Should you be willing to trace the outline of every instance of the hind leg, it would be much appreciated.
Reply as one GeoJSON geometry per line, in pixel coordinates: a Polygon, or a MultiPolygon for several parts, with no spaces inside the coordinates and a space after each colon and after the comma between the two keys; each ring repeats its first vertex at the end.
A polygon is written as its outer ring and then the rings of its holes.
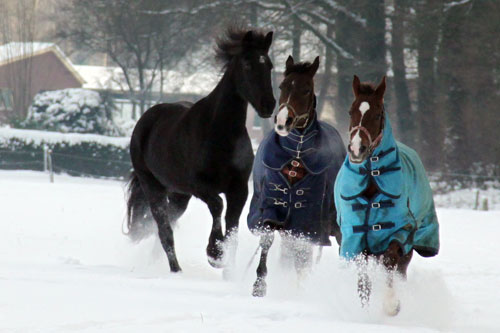
{"type": "Polygon", "coordinates": [[[168,211],[169,221],[174,222],[178,220],[182,215],[185,211],[188,205],[191,195],[187,194],[176,193],[170,192],[172,193],[168,193],[168,211]]]}
{"type": "Polygon", "coordinates": [[[208,259],[210,265],[216,268],[222,268],[223,250],[223,241],[224,239],[222,231],[221,220],[221,216],[223,208],[223,203],[222,199],[219,195],[215,194],[206,195],[200,196],[200,199],[204,201],[207,205],[213,218],[213,223],[211,232],[209,237],[209,241],[206,250],[207,255],[208,259]]]}
{"type": "Polygon", "coordinates": [[[144,174],[138,174],[142,189],[149,203],[153,217],[157,223],[159,236],[162,246],[167,255],[171,272],[179,272],[181,270],[176,257],[174,245],[174,236],[167,210],[167,191],[152,175],[144,174]]]}

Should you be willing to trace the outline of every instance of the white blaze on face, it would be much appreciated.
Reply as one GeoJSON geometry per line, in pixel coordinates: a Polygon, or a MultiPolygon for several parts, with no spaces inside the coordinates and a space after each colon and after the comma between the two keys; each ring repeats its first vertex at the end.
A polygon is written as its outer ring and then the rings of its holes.
{"type": "Polygon", "coordinates": [[[265,56],[261,55],[259,58],[259,62],[262,64],[263,64],[267,61],[266,60],[265,56]]]}
{"type": "MultiPolygon", "coordinates": [[[[276,118],[275,131],[281,136],[287,136],[289,133],[287,129],[286,128],[286,123],[288,119],[288,117],[289,111],[287,106],[281,108],[281,106],[276,118]]],[[[290,94],[285,105],[289,104],[290,98],[290,94]]]]}
{"type": "Polygon", "coordinates": [[[275,127],[275,131],[281,136],[287,136],[288,132],[286,128],[286,120],[287,122],[289,112],[287,107],[283,107],[278,113],[277,115],[275,127]]]}
{"type": "MultiPolygon", "coordinates": [[[[351,141],[351,150],[353,151],[354,155],[359,156],[362,142],[360,134],[360,130],[358,129],[351,141]]],[[[370,109],[370,106],[368,102],[365,101],[360,104],[359,110],[361,113],[361,117],[360,122],[357,126],[361,126],[364,114],[370,109]]]]}

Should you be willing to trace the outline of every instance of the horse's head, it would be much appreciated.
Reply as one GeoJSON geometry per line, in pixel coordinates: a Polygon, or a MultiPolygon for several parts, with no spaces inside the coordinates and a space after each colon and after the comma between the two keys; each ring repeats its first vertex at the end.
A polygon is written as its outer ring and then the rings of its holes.
{"type": "Polygon", "coordinates": [[[279,111],[275,118],[275,131],[282,136],[287,136],[293,128],[305,128],[308,124],[315,111],[314,76],[319,66],[319,57],[316,57],[312,64],[308,62],[294,64],[293,56],[289,56],[286,62],[285,76],[279,87],[281,91],[279,101],[279,111]]]}
{"type": "Polygon", "coordinates": [[[350,117],[350,128],[349,126],[350,142],[348,148],[350,161],[354,163],[362,163],[372,152],[381,141],[384,124],[384,107],[383,102],[386,85],[385,75],[377,87],[369,83],[361,83],[358,77],[354,74],[353,89],[355,99],[349,111],[350,117]]]}
{"type": "Polygon", "coordinates": [[[219,39],[217,45],[217,57],[225,62],[228,69],[233,70],[233,81],[237,88],[239,95],[249,102],[261,117],[267,118],[272,115],[276,103],[273,93],[271,81],[271,71],[273,67],[272,63],[269,58],[268,52],[272,42],[273,32],[269,32],[266,34],[256,31],[248,31],[231,28],[227,32],[225,38],[219,39]]]}

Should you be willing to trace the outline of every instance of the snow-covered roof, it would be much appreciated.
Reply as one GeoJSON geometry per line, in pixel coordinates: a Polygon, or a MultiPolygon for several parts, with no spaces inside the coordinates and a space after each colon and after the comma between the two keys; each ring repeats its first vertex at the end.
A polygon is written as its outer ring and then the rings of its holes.
{"type": "Polygon", "coordinates": [[[53,52],[65,66],[75,77],[79,81],[83,84],[84,80],[81,76],[75,69],[69,58],[64,53],[56,44],[43,42],[11,42],[0,46],[0,66],[27,58],[36,56],[48,52],[53,52]]]}
{"type": "MultiPolygon", "coordinates": [[[[213,90],[219,78],[216,72],[199,72],[189,75],[173,70],[169,70],[163,72],[163,93],[205,94],[213,90]]],[[[92,66],[83,65],[74,65],[75,68],[85,81],[83,88],[98,90],[128,91],[128,87],[122,69],[118,67],[92,66]]],[[[160,75],[157,71],[152,88],[152,92],[159,92],[161,88],[160,85],[160,75]]],[[[139,91],[137,75],[132,75],[132,79],[134,83],[135,91],[139,91]]],[[[153,72],[146,70],[147,83],[153,72]]]]}
{"type": "Polygon", "coordinates": [[[37,53],[50,49],[56,45],[52,43],[36,42],[11,42],[0,46],[0,63],[6,62],[10,62],[18,59],[30,56],[37,53]]]}

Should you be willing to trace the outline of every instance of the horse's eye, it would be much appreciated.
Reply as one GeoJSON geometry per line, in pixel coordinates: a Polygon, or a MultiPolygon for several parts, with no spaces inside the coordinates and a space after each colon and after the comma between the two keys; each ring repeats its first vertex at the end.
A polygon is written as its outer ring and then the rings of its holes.
{"type": "Polygon", "coordinates": [[[243,69],[246,70],[251,70],[251,64],[248,62],[244,61],[243,64],[243,69]]]}
{"type": "Polygon", "coordinates": [[[350,117],[351,116],[352,116],[353,113],[351,109],[349,112],[350,117]]]}
{"type": "Polygon", "coordinates": [[[304,93],[302,94],[306,95],[309,95],[311,91],[310,90],[306,90],[302,92],[304,93]]]}

